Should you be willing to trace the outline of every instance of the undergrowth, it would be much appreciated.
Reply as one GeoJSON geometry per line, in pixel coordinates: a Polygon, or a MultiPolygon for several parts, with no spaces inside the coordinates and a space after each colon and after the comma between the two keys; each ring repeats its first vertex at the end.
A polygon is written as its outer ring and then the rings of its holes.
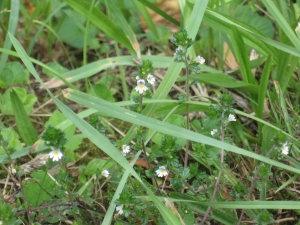
{"type": "Polygon", "coordinates": [[[266,0],[258,1],[152,1],[60,0],[24,1],[0,1],[0,53],[0,110],[1,114],[0,135],[1,194],[0,203],[0,224],[166,224],[170,225],[217,224],[299,224],[298,184],[300,171],[299,156],[299,62],[300,52],[299,3],[266,0]],[[157,19],[159,14],[163,20],[157,19]]]}

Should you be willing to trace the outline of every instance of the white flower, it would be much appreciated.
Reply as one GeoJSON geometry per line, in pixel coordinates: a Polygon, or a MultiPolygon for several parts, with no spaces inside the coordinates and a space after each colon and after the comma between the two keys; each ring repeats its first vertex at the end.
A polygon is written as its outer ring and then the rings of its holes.
{"type": "Polygon", "coordinates": [[[135,77],[137,81],[138,80],[141,78],[138,76],[135,77]]]}
{"type": "Polygon", "coordinates": [[[153,85],[155,82],[155,78],[152,74],[148,74],[147,79],[148,82],[153,85]]]}
{"type": "Polygon", "coordinates": [[[123,156],[127,156],[125,155],[128,154],[130,151],[130,146],[125,144],[123,145],[122,146],[122,152],[123,156]]]}
{"type": "Polygon", "coordinates": [[[300,30],[300,22],[298,22],[298,24],[295,29],[296,32],[300,30]]]}
{"type": "Polygon", "coordinates": [[[175,49],[175,51],[174,55],[176,55],[179,51],[183,50],[182,47],[179,46],[179,47],[175,49]]]}
{"type": "Polygon", "coordinates": [[[236,119],[234,115],[233,114],[229,114],[228,118],[228,122],[236,121],[236,119]]]}
{"type": "Polygon", "coordinates": [[[103,170],[101,174],[103,176],[107,178],[110,174],[108,170],[103,170]]]}
{"type": "Polygon", "coordinates": [[[217,129],[213,129],[211,132],[211,135],[213,136],[219,131],[217,129]]]}
{"type": "Polygon", "coordinates": [[[289,151],[289,149],[287,143],[286,141],[285,144],[284,142],[281,148],[282,152],[282,154],[287,155],[288,155],[289,151]]]}
{"type": "Polygon", "coordinates": [[[61,159],[63,155],[58,147],[57,149],[56,149],[52,147],[51,149],[53,150],[49,153],[49,157],[54,159],[51,160],[56,161],[57,161],[61,159]]]}
{"type": "Polygon", "coordinates": [[[147,88],[149,87],[145,86],[145,80],[141,79],[137,81],[137,86],[135,88],[136,91],[140,93],[138,94],[143,94],[143,93],[149,89],[147,88]]]}
{"type": "Polygon", "coordinates": [[[161,177],[169,175],[168,174],[168,170],[164,167],[166,166],[161,166],[155,171],[158,177],[161,177]]]}
{"type": "Polygon", "coordinates": [[[1,219],[0,224],[0,225],[4,224],[3,223],[1,219]]]}
{"type": "MultiPolygon", "coordinates": [[[[15,168],[14,169],[13,167],[11,172],[14,174],[16,174],[16,172],[17,172],[15,168]]],[[[0,224],[1,225],[1,222],[0,224]]]]}
{"type": "Polygon", "coordinates": [[[195,61],[201,64],[204,64],[205,63],[205,59],[202,57],[198,55],[195,59],[195,61]]]}
{"type": "Polygon", "coordinates": [[[124,205],[123,204],[116,207],[116,212],[117,210],[118,214],[121,214],[119,215],[123,214],[124,211],[123,210],[124,205]]]}

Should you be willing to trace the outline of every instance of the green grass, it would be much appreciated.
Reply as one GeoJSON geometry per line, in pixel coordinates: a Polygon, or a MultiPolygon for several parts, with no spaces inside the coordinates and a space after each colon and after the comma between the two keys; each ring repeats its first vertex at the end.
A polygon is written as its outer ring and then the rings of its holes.
{"type": "Polygon", "coordinates": [[[298,193],[295,189],[300,175],[299,152],[299,74],[300,41],[296,29],[300,8],[297,4],[266,0],[243,3],[231,1],[177,1],[179,20],[162,5],[155,4],[151,1],[60,0],[55,2],[43,0],[41,5],[32,0],[32,7],[17,1],[0,3],[0,24],[3,31],[0,35],[1,49],[0,69],[1,107],[0,153],[2,188],[12,200],[0,200],[0,220],[8,224],[34,223],[47,224],[57,224],[61,221],[71,221],[75,224],[202,224],[209,222],[216,224],[242,224],[238,221],[250,221],[259,224],[267,224],[276,221],[280,209],[293,223],[299,219],[298,193]],[[193,43],[186,54],[192,64],[198,54],[206,59],[205,65],[198,65],[202,72],[198,74],[189,70],[189,80],[199,82],[190,84],[190,99],[184,100],[186,75],[185,64],[176,62],[175,45],[170,41],[165,45],[164,29],[186,30],[193,43]],[[149,72],[142,74],[145,60],[151,60],[157,82],[154,86],[149,85],[147,94],[140,95],[135,91],[136,81],[134,75],[147,76],[149,72]],[[64,145],[50,146],[43,135],[48,130],[47,124],[54,124],[56,128],[65,132],[68,139],[64,145]],[[60,148],[64,155],[57,163],[48,158],[44,163],[33,158],[50,153],[50,147],[60,148]],[[171,175],[167,177],[157,177],[156,170],[163,165],[167,168],[171,175]],[[166,25],[162,29],[149,9],[164,18],[166,25]],[[183,168],[187,139],[189,142],[188,168],[183,168]],[[131,152],[125,156],[120,153],[123,143],[131,146],[131,152]],[[235,103],[226,105],[225,92],[233,96],[235,103]],[[228,113],[236,115],[236,122],[226,122],[228,113]],[[258,54],[258,59],[250,60],[250,53],[253,48],[258,54]],[[48,62],[57,62],[65,70],[59,70],[48,62]],[[18,86],[26,95],[20,96],[13,90],[18,86]],[[107,179],[101,175],[102,170],[109,170],[110,175],[107,179]],[[124,214],[118,214],[115,207],[123,205],[124,214]],[[12,66],[7,62],[21,62],[23,67],[12,66]],[[288,155],[282,154],[282,149],[286,144],[289,149],[288,155]],[[31,172],[21,171],[26,166],[32,168],[31,172]],[[211,136],[212,129],[218,129],[217,135],[211,136]],[[239,67],[231,68],[233,59],[239,67]],[[48,76],[41,71],[49,71],[53,76],[48,76]],[[221,151],[226,155],[221,164],[221,151]],[[191,125],[191,130],[186,127],[187,119],[191,125]],[[27,74],[22,80],[18,74],[27,74]],[[148,28],[142,28],[141,20],[148,28]],[[234,58],[228,59],[228,51],[234,58]],[[41,177],[39,171],[47,172],[41,177]],[[144,151],[148,156],[145,162],[144,151]],[[4,185],[7,180],[11,186],[4,185]],[[29,9],[35,9],[31,15],[29,9]],[[28,205],[24,204],[30,198],[28,205]]]}

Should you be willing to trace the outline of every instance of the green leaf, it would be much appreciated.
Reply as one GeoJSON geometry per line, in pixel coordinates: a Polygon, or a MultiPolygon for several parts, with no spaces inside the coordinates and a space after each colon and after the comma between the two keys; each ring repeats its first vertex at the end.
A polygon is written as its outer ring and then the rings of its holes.
{"type": "MultiPolygon", "coordinates": [[[[46,127],[50,125],[55,126],[66,120],[66,118],[59,110],[55,110],[52,114],[52,115],[49,119],[45,124],[45,128],[46,127]]],[[[72,137],[74,135],[76,128],[74,125],[72,125],[65,129],[64,130],[65,134],[67,139],[72,137]]]]}
{"type": "Polygon", "coordinates": [[[239,5],[234,13],[235,18],[236,18],[253,27],[262,32],[265,36],[271,38],[271,40],[274,36],[274,28],[272,20],[268,17],[264,17],[257,14],[259,13],[253,11],[251,5],[239,5]]]}
{"type": "MultiPolygon", "coordinates": [[[[4,140],[8,140],[8,148],[12,148],[16,150],[18,150],[22,149],[22,144],[19,140],[19,136],[16,132],[12,127],[8,127],[10,128],[2,128],[1,131],[1,135],[2,135],[4,140]]],[[[5,154],[4,156],[5,158],[6,154],[2,146],[0,146],[0,155],[5,154]]],[[[1,159],[0,161],[1,163],[1,159]]]]}
{"type": "Polygon", "coordinates": [[[266,7],[269,13],[273,16],[275,20],[278,24],[281,29],[283,30],[286,35],[297,49],[300,50],[300,41],[297,37],[294,31],[294,29],[291,29],[291,27],[288,21],[282,16],[280,12],[275,5],[271,0],[263,0],[262,2],[266,7]]]}
{"type": "Polygon", "coordinates": [[[31,180],[27,181],[24,187],[24,192],[25,192],[28,203],[31,207],[36,207],[42,204],[44,201],[52,199],[54,195],[58,194],[55,192],[56,186],[55,182],[43,171],[38,171],[31,174],[31,176],[36,180],[31,180]],[[47,192],[43,191],[47,189],[47,192]],[[36,183],[38,182],[39,184],[36,183]]]}
{"type": "MultiPolygon", "coordinates": [[[[272,58],[273,57],[269,56],[264,66],[263,72],[261,76],[259,88],[258,103],[257,109],[256,112],[256,116],[261,119],[263,119],[263,115],[265,103],[267,89],[268,87],[269,79],[271,71],[272,62],[272,58]]],[[[259,135],[261,141],[261,136],[262,126],[263,125],[259,124],[259,135]]]]}
{"type": "Polygon", "coordinates": [[[8,62],[10,63],[6,63],[1,74],[0,75],[0,80],[4,82],[5,84],[5,85],[1,87],[7,87],[13,84],[22,84],[28,81],[29,75],[28,77],[28,73],[22,65],[18,62],[8,62]]]}
{"type": "MultiPolygon", "coordinates": [[[[180,115],[178,115],[174,114],[176,115],[172,115],[165,121],[168,123],[176,125],[182,127],[185,125],[186,121],[184,117],[180,115]]],[[[161,133],[158,133],[153,136],[152,140],[154,143],[161,144],[161,141],[162,139],[165,135],[161,133]]],[[[186,144],[186,140],[182,139],[177,139],[176,142],[176,144],[180,144],[178,145],[183,146],[186,144]]],[[[149,133],[151,133],[154,131],[149,130],[149,133]]]]}
{"type": "MultiPolygon", "coordinates": [[[[185,199],[187,201],[185,203],[188,209],[188,210],[192,210],[194,212],[198,212],[204,215],[207,209],[207,206],[203,206],[200,204],[195,203],[197,202],[201,202],[195,197],[184,194],[174,192],[169,194],[173,198],[179,199],[180,198],[184,203],[185,199]]],[[[218,221],[222,224],[227,225],[237,224],[237,220],[232,212],[229,211],[225,212],[223,211],[225,210],[214,209],[212,212],[211,218],[217,221],[218,221]]]]}
{"type": "MultiPolygon", "coordinates": [[[[257,85],[250,84],[246,82],[237,80],[238,79],[233,78],[226,74],[220,73],[206,74],[208,73],[204,73],[200,74],[190,74],[190,78],[193,79],[197,79],[202,83],[213,85],[219,87],[231,88],[236,89],[240,89],[246,91],[250,93],[256,94],[258,93],[258,89],[257,85]]],[[[183,77],[178,78],[177,81],[183,81],[186,79],[184,75],[183,77]]]]}
{"type": "Polygon", "coordinates": [[[159,8],[157,7],[153,4],[146,0],[137,0],[140,2],[151,9],[152,10],[163,17],[164,18],[168,20],[177,26],[180,26],[180,22],[175,19],[159,8]]]}
{"type": "Polygon", "coordinates": [[[219,29],[227,33],[231,33],[231,25],[233,25],[241,31],[243,35],[250,41],[253,48],[258,48],[266,54],[270,54],[274,57],[277,57],[276,51],[272,48],[269,47],[272,46],[276,48],[291,54],[295,56],[300,57],[300,50],[296,48],[290,46],[273,40],[262,35],[262,34],[246,24],[243,23],[228,16],[223,15],[220,13],[206,8],[206,16],[208,20],[204,21],[209,22],[209,25],[217,29],[219,29]]]}
{"type": "Polygon", "coordinates": [[[168,28],[165,26],[158,26],[156,27],[157,29],[159,39],[158,40],[150,29],[146,34],[147,38],[148,39],[153,42],[156,43],[158,43],[167,44],[169,40],[170,34],[169,28],[168,28]]]}
{"type": "Polygon", "coordinates": [[[92,159],[88,164],[85,169],[84,174],[87,175],[92,175],[96,174],[97,169],[102,170],[103,166],[106,164],[106,160],[98,159],[92,159]]]}
{"type": "MultiPolygon", "coordinates": [[[[83,135],[74,135],[76,128],[73,124],[65,129],[64,130],[66,139],[67,137],[67,142],[64,146],[67,150],[71,150],[72,151],[78,148],[81,143],[82,143],[83,135]]],[[[55,110],[52,114],[52,115],[49,119],[45,124],[45,128],[46,127],[49,125],[56,126],[66,120],[66,118],[62,113],[57,110],[55,110]]]]}
{"type": "MultiPolygon", "coordinates": [[[[12,44],[9,38],[8,32],[9,33],[11,33],[13,36],[15,33],[17,28],[19,16],[20,2],[19,0],[11,0],[11,4],[10,15],[8,25],[8,31],[6,34],[5,41],[3,48],[8,50],[11,48],[12,44]]],[[[8,55],[7,53],[3,53],[1,57],[0,66],[0,74],[1,74],[6,62],[8,55]]]]}
{"type": "Polygon", "coordinates": [[[140,47],[138,42],[136,38],[136,36],[131,27],[122,13],[122,9],[118,6],[120,5],[115,3],[118,3],[114,1],[106,1],[107,4],[109,9],[110,15],[112,16],[114,24],[116,24],[124,33],[129,40],[137,55],[140,56],[140,47]]]}
{"type": "Polygon", "coordinates": [[[239,64],[239,68],[243,77],[243,79],[246,83],[255,84],[256,84],[256,82],[253,75],[252,74],[251,70],[249,57],[247,52],[246,47],[241,34],[233,25],[232,27],[232,36],[231,43],[233,44],[234,54],[235,52],[235,57],[237,60],[239,64]]]}
{"type": "Polygon", "coordinates": [[[57,71],[55,72],[61,74],[68,72],[69,70],[58,63],[54,62],[51,62],[46,64],[48,67],[52,69],[52,71],[46,68],[43,68],[42,71],[44,73],[48,76],[51,77],[56,77],[56,76],[53,72],[53,71],[57,71]]]}
{"type": "Polygon", "coordinates": [[[173,136],[197,142],[216,147],[220,149],[224,149],[231,152],[249,157],[278,167],[296,173],[300,173],[300,170],[260,155],[220,141],[185,129],[165,122],[154,119],[126,109],[122,108],[100,99],[80,92],[75,90],[68,89],[64,91],[64,96],[69,99],[82,104],[90,108],[93,108],[99,111],[99,113],[123,120],[137,125],[142,126],[173,136]]]}
{"type": "Polygon", "coordinates": [[[18,130],[24,142],[28,145],[30,145],[34,144],[37,139],[38,141],[38,136],[35,129],[32,124],[29,117],[28,116],[21,101],[18,96],[14,90],[11,90],[10,95],[13,112],[15,117],[18,130]]]}
{"type": "Polygon", "coordinates": [[[115,100],[111,93],[110,89],[105,85],[103,84],[96,84],[94,85],[93,85],[91,90],[90,91],[91,94],[95,96],[110,102],[114,102],[115,100]]]}
{"type": "MultiPolygon", "coordinates": [[[[68,137],[68,140],[64,147],[69,151],[73,151],[79,148],[81,144],[84,137],[83,135],[79,134],[74,134],[76,135],[72,135],[69,139],[68,137]]],[[[75,154],[71,153],[72,156],[75,156],[73,155],[75,154]]]]}
{"type": "MultiPolygon", "coordinates": [[[[63,41],[76,48],[83,48],[84,38],[84,28],[85,18],[79,13],[72,10],[65,10],[65,16],[61,19],[62,21],[57,32],[58,37],[63,41]]],[[[88,34],[87,39],[88,37],[87,42],[89,46],[93,46],[93,41],[96,35],[96,28],[93,26],[89,26],[88,34]]]]}
{"type": "MultiPolygon", "coordinates": [[[[25,88],[15,87],[10,90],[14,90],[18,96],[24,108],[27,115],[32,111],[33,107],[33,106],[37,100],[37,99],[34,95],[30,94],[27,94],[25,88]]],[[[7,114],[12,115],[14,114],[13,109],[11,103],[10,91],[6,91],[4,94],[2,99],[0,99],[0,108],[3,114],[7,114]]]]}
{"type": "Polygon", "coordinates": [[[88,2],[81,0],[64,0],[67,4],[75,10],[77,11],[85,17],[87,18],[89,17],[91,23],[92,23],[101,30],[114,40],[125,46],[128,50],[134,53],[133,47],[131,45],[129,41],[124,34],[121,29],[120,29],[103,13],[97,8],[96,7],[92,7],[92,11],[90,15],[90,5],[88,2]]]}

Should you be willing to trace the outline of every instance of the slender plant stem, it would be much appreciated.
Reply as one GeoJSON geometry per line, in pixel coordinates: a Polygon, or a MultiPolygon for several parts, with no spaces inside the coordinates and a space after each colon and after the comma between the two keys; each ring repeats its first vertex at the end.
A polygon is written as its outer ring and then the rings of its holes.
{"type": "MultiPolygon", "coordinates": [[[[224,154],[225,152],[223,148],[221,150],[221,158],[220,160],[221,164],[217,179],[215,185],[212,197],[211,198],[211,202],[214,201],[219,185],[223,169],[224,158],[224,154]]],[[[201,222],[202,225],[204,224],[210,212],[212,207],[210,206],[209,206],[201,222]]],[[[225,137],[224,130],[224,124],[222,121],[221,125],[221,141],[224,142],[224,135],[225,137]]],[[[222,119],[223,121],[224,115],[224,110],[222,113],[222,119]]]]}
{"type": "MultiPolygon", "coordinates": [[[[245,200],[248,201],[249,201],[250,198],[255,187],[255,181],[259,179],[258,176],[259,171],[261,167],[262,167],[264,163],[262,161],[259,166],[257,168],[254,175],[252,180],[251,183],[250,188],[245,200]]],[[[238,225],[240,225],[242,221],[242,219],[244,215],[245,210],[243,209],[239,218],[239,220],[237,224],[238,225]]],[[[276,146],[274,145],[269,151],[266,155],[267,158],[271,153],[272,153],[276,146]]]]}
{"type": "MultiPolygon", "coordinates": [[[[141,143],[142,143],[142,147],[145,159],[145,160],[147,163],[148,168],[150,168],[150,165],[147,154],[144,141],[144,138],[142,138],[141,143]]],[[[161,196],[161,194],[158,183],[155,176],[153,176],[152,179],[155,184],[157,190],[159,195],[161,196]]],[[[140,107],[140,111],[142,114],[142,100],[143,98],[141,93],[140,95],[140,99],[139,103],[140,107]]]]}
{"type": "MultiPolygon", "coordinates": [[[[190,96],[189,89],[189,79],[188,62],[187,56],[185,53],[185,63],[186,69],[185,67],[186,83],[186,99],[188,102],[189,98],[189,94],[190,96]]],[[[188,165],[189,149],[189,140],[186,140],[186,146],[184,162],[184,167],[185,169],[188,165]]],[[[189,130],[190,130],[190,126],[189,109],[189,104],[186,104],[186,129],[189,130]]]]}
{"type": "MultiPolygon", "coordinates": [[[[74,207],[74,203],[72,198],[72,194],[70,189],[68,179],[66,182],[67,186],[67,190],[69,201],[72,206],[73,207],[74,207]]],[[[63,157],[61,161],[61,167],[62,165],[67,172],[67,166],[64,162],[64,161],[63,157]]]]}
{"type": "MultiPolygon", "coordinates": [[[[15,179],[14,175],[11,173],[9,169],[5,167],[4,163],[3,162],[3,167],[6,168],[7,171],[10,176],[14,182],[17,182],[14,184],[16,191],[19,191],[17,187],[17,183],[19,183],[21,192],[22,194],[22,198],[20,198],[20,202],[23,204],[28,202],[26,197],[22,183],[20,176],[19,176],[17,172],[15,175],[17,179],[15,179]]],[[[8,152],[5,145],[1,141],[1,145],[4,150],[6,153],[9,159],[12,166],[11,166],[13,169],[13,161],[8,152]]],[[[26,207],[26,213],[29,225],[30,224],[31,224],[30,209],[28,204],[26,207]]]]}

